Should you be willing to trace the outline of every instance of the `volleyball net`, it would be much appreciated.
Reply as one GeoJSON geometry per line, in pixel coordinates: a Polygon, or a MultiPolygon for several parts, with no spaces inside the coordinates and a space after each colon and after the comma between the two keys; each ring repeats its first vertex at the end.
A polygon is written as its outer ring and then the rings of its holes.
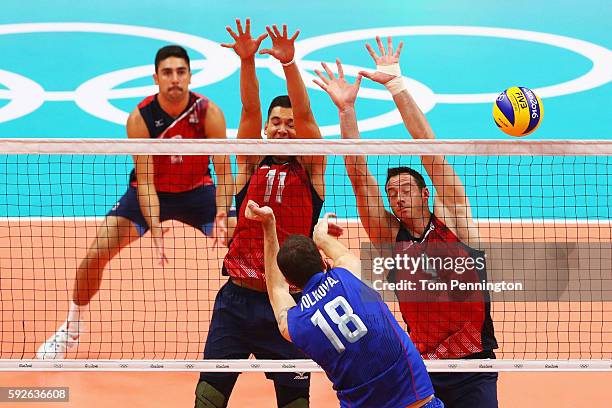
{"type": "MultiPolygon", "coordinates": [[[[160,267],[151,235],[129,237],[130,244],[106,265],[99,291],[88,307],[78,345],[62,361],[35,360],[36,349],[67,319],[77,269],[99,234],[104,217],[128,189],[134,155],[171,156],[215,155],[231,158],[233,173],[237,176],[236,156],[326,156],[324,213],[333,211],[344,231],[340,240],[362,258],[365,282],[379,291],[402,326],[406,328],[400,302],[451,304],[453,309],[483,300],[489,305],[498,345],[497,360],[428,359],[426,363],[430,371],[577,370],[612,370],[612,141],[491,141],[323,140],[319,141],[205,140],[31,140],[0,139],[0,370],[187,370],[210,371],[311,371],[319,368],[309,360],[285,361],[202,361],[202,356],[217,290],[229,279],[221,273],[226,250],[196,229],[179,221],[166,221],[165,247],[169,263],[160,267]],[[486,255],[484,273],[471,281],[453,256],[450,266],[421,264],[427,280],[414,273],[417,292],[388,278],[402,268],[396,251],[370,245],[370,237],[360,221],[355,191],[347,174],[346,158],[363,157],[380,190],[385,207],[390,209],[385,186],[388,169],[405,166],[421,172],[431,193],[429,207],[437,206],[436,189],[422,164],[421,157],[444,155],[464,186],[478,234],[478,246],[486,255]],[[455,288],[452,277],[439,273],[451,269],[457,276],[455,288]]],[[[442,323],[430,313],[417,324],[422,328],[429,323],[441,331],[462,323],[452,309],[441,317],[460,321],[442,323]]],[[[281,191],[272,179],[272,193],[281,191]]]]}

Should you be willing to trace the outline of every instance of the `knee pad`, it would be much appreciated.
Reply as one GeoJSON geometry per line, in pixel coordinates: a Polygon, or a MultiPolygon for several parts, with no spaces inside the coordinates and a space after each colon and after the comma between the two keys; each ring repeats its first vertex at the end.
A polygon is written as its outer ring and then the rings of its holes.
{"type": "Polygon", "coordinates": [[[200,381],[196,388],[196,395],[195,408],[225,408],[227,405],[227,399],[225,395],[214,387],[208,383],[204,381],[200,381]]]}
{"type": "Polygon", "coordinates": [[[277,401],[277,406],[280,408],[309,408],[309,387],[289,387],[275,384],[275,388],[277,401]]]}
{"type": "Polygon", "coordinates": [[[309,407],[309,403],[308,399],[301,397],[285,405],[281,406],[281,408],[307,408],[309,407]]]}

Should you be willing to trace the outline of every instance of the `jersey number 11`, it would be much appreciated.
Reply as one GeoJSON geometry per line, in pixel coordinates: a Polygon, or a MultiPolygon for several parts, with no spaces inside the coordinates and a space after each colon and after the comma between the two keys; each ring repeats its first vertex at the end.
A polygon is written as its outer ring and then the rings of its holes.
{"type": "MultiPolygon", "coordinates": [[[[266,178],[266,189],[264,197],[264,202],[269,203],[273,187],[276,177],[277,169],[272,169],[267,172],[266,178]]],[[[285,184],[286,172],[280,171],[278,178],[278,185],[275,202],[281,205],[282,199],[282,195],[285,184]]]]}

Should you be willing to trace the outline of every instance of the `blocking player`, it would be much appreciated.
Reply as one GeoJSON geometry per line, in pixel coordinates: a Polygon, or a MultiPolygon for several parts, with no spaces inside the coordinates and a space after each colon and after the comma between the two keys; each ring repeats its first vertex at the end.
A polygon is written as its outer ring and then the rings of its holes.
{"type": "MultiPolygon", "coordinates": [[[[204,359],[245,359],[252,354],[261,359],[303,359],[303,355],[295,346],[280,335],[266,291],[265,279],[263,238],[260,224],[244,217],[247,202],[251,200],[274,209],[277,215],[280,242],[289,234],[310,235],[322,208],[324,192],[325,157],[264,156],[237,156],[236,192],[237,225],[224,261],[224,273],[230,277],[217,295],[204,352],[204,359]]],[[[265,28],[273,43],[271,49],[260,50],[260,54],[268,54],[281,63],[286,77],[288,94],[274,98],[268,109],[264,130],[267,139],[308,138],[320,138],[321,134],[312,113],[307,92],[294,59],[294,42],[300,31],[289,38],[286,25],[282,27],[282,32],[275,26],[265,28]]],[[[242,109],[237,138],[261,138],[262,117],[254,57],[266,34],[252,39],[249,19],[244,29],[240,20],[236,20],[237,33],[227,26],[227,30],[235,42],[224,46],[233,49],[241,59],[240,86],[242,109]]],[[[267,373],[266,377],[274,381],[277,403],[279,407],[293,408],[308,407],[310,373],[267,373]]],[[[239,373],[202,373],[196,389],[196,407],[226,407],[239,373]]],[[[299,288],[291,287],[295,297],[299,297],[299,288]]]]}
{"type": "MultiPolygon", "coordinates": [[[[126,192],[108,213],[99,229],[96,237],[78,268],[69,312],[66,320],[54,334],[38,348],[37,357],[47,359],[60,359],[65,357],[67,349],[76,345],[83,327],[82,320],[90,301],[99,289],[104,269],[108,262],[118,254],[120,250],[142,236],[150,229],[156,253],[162,265],[167,264],[163,238],[167,228],[161,227],[164,220],[177,220],[189,225],[218,240],[223,244],[227,245],[227,218],[232,200],[234,186],[228,157],[218,156],[212,157],[218,183],[216,188],[209,169],[209,156],[162,156],[134,155],[135,167],[130,176],[130,186],[126,192]]],[[[226,138],[226,126],[224,116],[219,107],[207,98],[189,90],[191,75],[189,56],[183,47],[171,45],[159,49],[155,57],[155,73],[152,77],[159,89],[158,93],[144,99],[130,114],[127,123],[128,138],[187,139],[226,138]]]]}
{"type": "MultiPolygon", "coordinates": [[[[355,193],[361,221],[373,244],[395,243],[395,250],[418,257],[429,248],[437,248],[438,252],[448,249],[446,256],[484,259],[484,253],[468,246],[479,244],[478,228],[472,217],[470,204],[461,180],[443,156],[422,156],[421,161],[436,190],[433,212],[429,207],[430,192],[422,175],[414,169],[403,167],[389,169],[385,189],[392,211],[386,211],[378,183],[369,171],[364,156],[345,156],[345,165],[355,193]]],[[[412,340],[423,357],[429,359],[456,359],[463,358],[478,359],[495,358],[494,350],[497,346],[490,313],[488,292],[473,292],[468,294],[469,298],[457,299],[445,293],[446,301],[425,302],[411,300],[411,293],[397,293],[403,319],[408,326],[412,340]]],[[[394,53],[391,37],[388,41],[388,49],[384,48],[381,39],[377,37],[379,56],[368,43],[367,48],[377,66],[377,72],[363,72],[359,74],[386,86],[392,94],[395,103],[411,136],[416,139],[434,139],[434,134],[426,119],[405,87],[400,73],[399,60],[402,42],[394,53]]],[[[437,396],[449,407],[497,407],[497,373],[432,373],[431,378],[437,396]]],[[[317,71],[321,81],[315,82],[329,94],[339,110],[342,138],[357,139],[359,134],[354,106],[360,78],[353,85],[347,84],[338,61],[339,78],[324,64],[328,77],[317,71]]],[[[426,270],[420,269],[417,276],[427,279],[447,278],[455,271],[441,270],[426,270]]],[[[480,269],[461,275],[461,279],[486,279],[486,270],[480,269]]],[[[399,281],[409,277],[406,271],[394,273],[389,279],[399,281]]]]}
{"type": "Polygon", "coordinates": [[[302,235],[290,235],[280,247],[277,239],[275,215],[270,207],[261,207],[251,200],[246,208],[246,217],[260,222],[264,236],[266,280],[268,293],[280,331],[285,339],[291,341],[322,367],[334,385],[341,407],[387,408],[410,407],[442,407],[441,402],[433,396],[433,389],[423,361],[407,334],[403,331],[378,293],[360,280],[361,268],[360,260],[335,238],[342,233],[341,228],[328,222],[329,213],[315,227],[312,239],[302,235]],[[303,290],[302,298],[296,301],[290,294],[288,281],[303,290]],[[333,268],[325,272],[326,266],[318,249],[333,261],[333,268]]]}

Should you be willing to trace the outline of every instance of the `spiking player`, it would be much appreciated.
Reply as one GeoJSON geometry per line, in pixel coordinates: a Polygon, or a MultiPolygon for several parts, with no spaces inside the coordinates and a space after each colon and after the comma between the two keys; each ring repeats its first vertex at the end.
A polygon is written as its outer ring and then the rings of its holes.
{"type": "Polygon", "coordinates": [[[316,225],[312,239],[302,235],[290,235],[279,248],[275,216],[271,207],[260,207],[250,200],[245,217],[261,222],[264,237],[266,280],[268,293],[276,318],[278,327],[284,338],[294,343],[323,368],[334,385],[341,407],[384,408],[444,407],[434,395],[431,383],[422,359],[408,336],[401,328],[379,294],[360,281],[361,261],[335,238],[342,233],[341,228],[328,222],[329,213],[316,225]],[[290,294],[288,282],[302,289],[302,297],[296,301],[290,294]],[[333,268],[324,273],[325,264],[318,249],[333,261],[333,268]]]}

